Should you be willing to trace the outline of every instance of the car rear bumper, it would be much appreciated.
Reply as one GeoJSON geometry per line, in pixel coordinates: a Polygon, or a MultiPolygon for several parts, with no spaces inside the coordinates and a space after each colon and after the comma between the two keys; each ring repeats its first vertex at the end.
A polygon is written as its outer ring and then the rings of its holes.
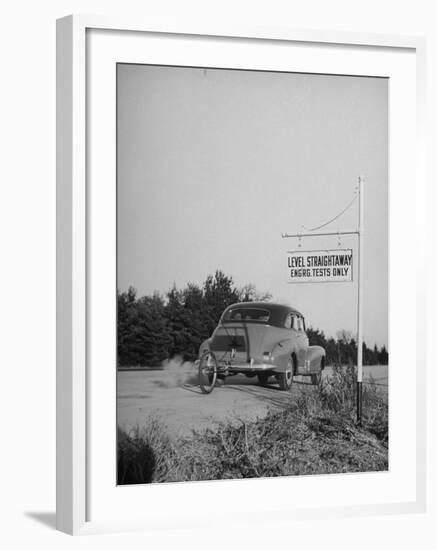
{"type": "Polygon", "coordinates": [[[218,362],[220,367],[226,367],[229,371],[246,372],[254,372],[252,373],[267,371],[273,371],[277,368],[276,365],[264,363],[252,363],[254,364],[246,363],[222,363],[218,362]]]}

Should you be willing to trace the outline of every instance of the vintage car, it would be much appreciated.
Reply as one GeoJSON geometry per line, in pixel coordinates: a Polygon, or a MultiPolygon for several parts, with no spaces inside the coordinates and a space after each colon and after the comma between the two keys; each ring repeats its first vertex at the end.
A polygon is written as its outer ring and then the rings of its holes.
{"type": "Polygon", "coordinates": [[[267,385],[271,377],[275,377],[281,390],[290,390],[295,375],[310,376],[312,384],[320,384],[321,373],[325,366],[325,350],[319,346],[310,346],[306,333],[304,317],[300,312],[288,306],[264,302],[246,302],[231,305],[223,313],[218,324],[211,337],[202,343],[199,350],[199,385],[204,393],[211,393],[217,379],[241,373],[249,377],[257,376],[260,384],[267,385]]]}

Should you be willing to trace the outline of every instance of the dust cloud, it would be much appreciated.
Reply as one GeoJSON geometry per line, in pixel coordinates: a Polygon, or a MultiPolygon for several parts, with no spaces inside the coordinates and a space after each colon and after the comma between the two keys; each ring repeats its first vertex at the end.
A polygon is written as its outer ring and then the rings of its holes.
{"type": "Polygon", "coordinates": [[[197,366],[192,362],[184,361],[180,356],[176,356],[171,359],[165,361],[161,364],[163,369],[159,380],[154,381],[154,385],[164,388],[174,388],[187,385],[197,384],[198,376],[197,366]]]}

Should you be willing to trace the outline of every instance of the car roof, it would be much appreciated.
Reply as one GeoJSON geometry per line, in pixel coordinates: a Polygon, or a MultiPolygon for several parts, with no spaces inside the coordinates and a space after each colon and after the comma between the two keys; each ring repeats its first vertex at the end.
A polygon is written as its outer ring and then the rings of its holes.
{"type": "Polygon", "coordinates": [[[282,319],[288,313],[290,313],[304,317],[299,311],[287,305],[267,302],[240,302],[231,305],[226,308],[225,312],[230,309],[251,308],[261,308],[269,311],[272,317],[277,319],[280,318],[282,319]]]}

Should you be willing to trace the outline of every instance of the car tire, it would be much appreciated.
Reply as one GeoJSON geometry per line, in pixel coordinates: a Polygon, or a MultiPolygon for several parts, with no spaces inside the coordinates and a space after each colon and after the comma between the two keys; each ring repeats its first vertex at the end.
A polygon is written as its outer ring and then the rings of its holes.
{"type": "Polygon", "coordinates": [[[311,375],[311,384],[316,386],[320,385],[322,376],[322,374],[320,370],[318,373],[314,374],[311,375]]]}
{"type": "Polygon", "coordinates": [[[257,377],[258,381],[261,386],[267,386],[268,380],[270,376],[270,373],[266,372],[259,372],[261,373],[257,373],[257,377]]]}
{"type": "Polygon", "coordinates": [[[287,366],[287,371],[280,373],[278,373],[277,378],[279,386],[282,391],[289,391],[292,387],[295,367],[294,363],[294,359],[291,357],[287,366]]]}

